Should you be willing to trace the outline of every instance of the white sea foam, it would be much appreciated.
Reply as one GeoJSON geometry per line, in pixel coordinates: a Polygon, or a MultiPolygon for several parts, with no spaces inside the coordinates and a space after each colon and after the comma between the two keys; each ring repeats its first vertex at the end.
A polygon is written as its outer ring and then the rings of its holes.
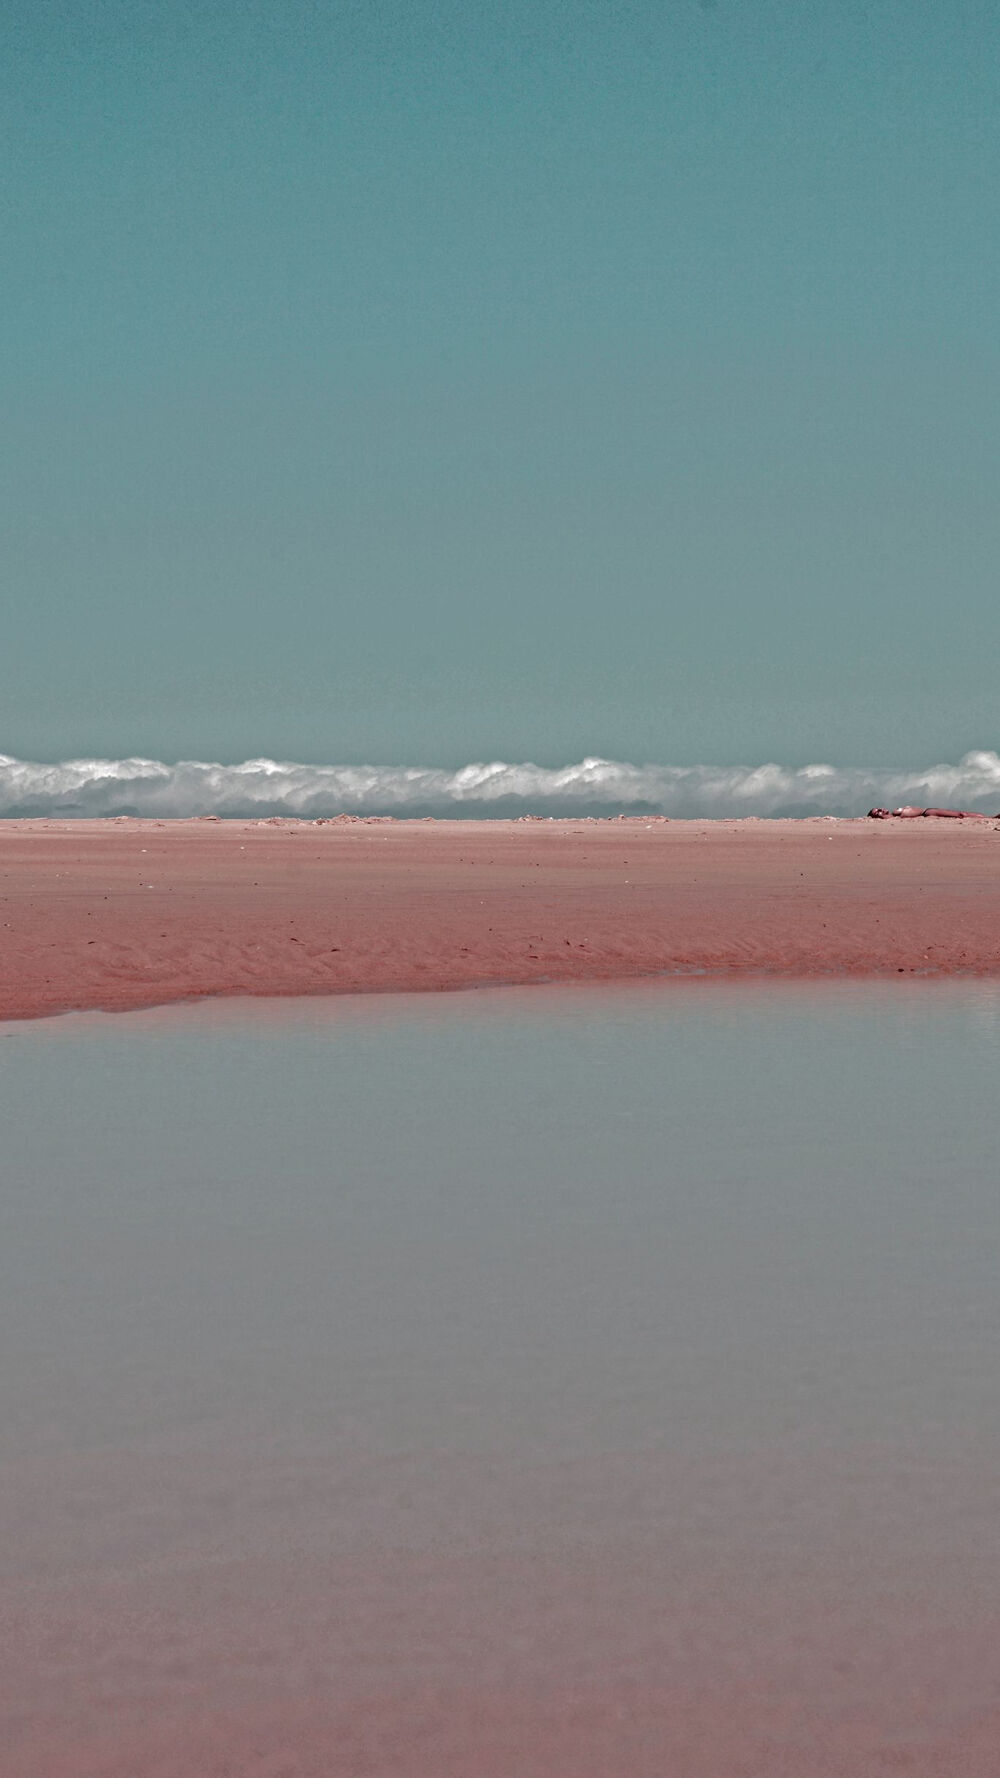
{"type": "Polygon", "coordinates": [[[749,767],[637,765],[592,757],[560,769],[502,762],[471,764],[454,771],[422,767],[322,766],[257,759],[231,765],[186,760],[172,765],[148,759],[78,759],[50,765],[0,756],[0,816],[268,816],[320,817],[342,812],[399,816],[568,815],[653,812],[676,817],[718,816],[857,815],[873,804],[952,805],[994,812],[1000,807],[1000,756],[994,751],[968,752],[958,764],[908,770],[815,765],[793,768],[772,764],[749,767]]]}

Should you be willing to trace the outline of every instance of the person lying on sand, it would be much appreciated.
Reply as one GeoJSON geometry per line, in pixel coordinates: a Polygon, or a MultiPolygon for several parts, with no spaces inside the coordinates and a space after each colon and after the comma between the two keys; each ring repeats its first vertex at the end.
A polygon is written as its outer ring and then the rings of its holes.
{"type": "Polygon", "coordinates": [[[954,809],[933,807],[923,808],[907,805],[891,810],[879,807],[873,807],[867,812],[870,819],[912,819],[926,817],[954,819],[997,819],[979,811],[966,811],[954,809]]]}

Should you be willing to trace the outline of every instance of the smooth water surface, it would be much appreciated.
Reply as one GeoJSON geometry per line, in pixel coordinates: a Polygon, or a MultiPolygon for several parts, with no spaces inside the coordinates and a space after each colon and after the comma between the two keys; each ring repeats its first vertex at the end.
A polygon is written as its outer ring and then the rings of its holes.
{"type": "Polygon", "coordinates": [[[68,1019],[1,1030],[0,1302],[4,1727],[16,1778],[222,1774],[655,1778],[990,1771],[1000,1737],[995,1611],[1000,1577],[1000,1312],[995,1114],[1000,995],[988,986],[742,987],[689,983],[624,990],[553,990],[275,1005],[228,1003],[160,1014],[68,1019]]]}

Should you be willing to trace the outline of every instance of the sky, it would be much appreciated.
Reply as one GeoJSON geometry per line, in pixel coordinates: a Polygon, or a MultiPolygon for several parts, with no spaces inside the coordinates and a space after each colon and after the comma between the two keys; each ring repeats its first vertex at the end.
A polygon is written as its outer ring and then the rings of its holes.
{"type": "Polygon", "coordinates": [[[324,0],[7,0],[0,29],[0,531],[0,752],[41,760],[83,755],[436,764],[499,758],[555,765],[590,755],[641,761],[919,764],[998,744],[1000,398],[1000,11],[983,0],[657,0],[503,0],[324,0]]]}

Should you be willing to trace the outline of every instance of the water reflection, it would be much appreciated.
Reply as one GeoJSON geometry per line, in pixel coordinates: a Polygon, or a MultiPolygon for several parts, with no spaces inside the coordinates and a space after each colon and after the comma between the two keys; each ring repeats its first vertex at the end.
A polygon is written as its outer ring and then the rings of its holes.
{"type": "Polygon", "coordinates": [[[74,1627],[60,1691],[9,1669],[26,1743],[74,1697],[129,1686],[92,1662],[112,1580],[148,1627],[131,1646],[157,1709],[176,1705],[177,1682],[147,1614],[199,1645],[206,1710],[222,1698],[244,1710],[253,1609],[281,1644],[270,1676],[297,1698],[317,1660],[342,1689],[432,1676],[435,1684],[582,1683],[595,1672],[634,1687],[667,1670],[687,1685],[751,1647],[769,1686],[800,1643],[796,1697],[819,1697],[836,1660],[863,1645],[884,1668],[873,1743],[907,1730],[905,1675],[917,1623],[930,1651],[926,1694],[986,1707],[983,1625],[998,1575],[993,1512],[1000,1400],[996,1139],[997,990],[983,984],[737,988],[687,985],[217,1007],[6,1028],[0,1038],[3,1187],[0,1250],[0,1431],[6,1584],[31,1641],[56,1607],[74,1627]],[[350,1600],[335,1632],[322,1601],[332,1587],[350,1600]],[[430,1620],[414,1605],[437,1587],[430,1620]]]}

